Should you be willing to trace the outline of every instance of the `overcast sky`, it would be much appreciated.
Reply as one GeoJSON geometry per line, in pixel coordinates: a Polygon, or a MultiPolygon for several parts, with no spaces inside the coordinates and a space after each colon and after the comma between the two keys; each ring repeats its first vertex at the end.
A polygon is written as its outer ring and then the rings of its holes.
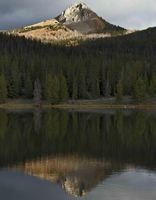
{"type": "MultiPolygon", "coordinates": [[[[84,0],[85,3],[100,16],[111,23],[127,28],[132,29],[142,29],[153,26],[156,26],[156,0],[84,0]]],[[[66,8],[73,3],[78,2],[71,0],[0,0],[0,29],[6,29],[15,28],[31,24],[46,19],[52,18],[56,16],[66,8]]]]}

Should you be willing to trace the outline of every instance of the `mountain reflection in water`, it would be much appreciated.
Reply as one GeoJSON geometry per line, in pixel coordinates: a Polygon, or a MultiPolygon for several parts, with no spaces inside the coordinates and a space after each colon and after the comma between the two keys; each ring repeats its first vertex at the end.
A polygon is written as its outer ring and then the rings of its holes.
{"type": "Polygon", "coordinates": [[[79,112],[55,110],[46,111],[36,110],[37,111],[18,112],[0,111],[0,167],[23,172],[30,175],[36,176],[45,180],[51,181],[60,185],[69,193],[75,196],[82,196],[89,192],[89,194],[99,185],[103,182],[107,181],[114,173],[120,174],[126,170],[137,169],[145,169],[147,173],[149,170],[155,174],[156,164],[156,112],[134,111],[129,111],[125,112],[119,111],[113,111],[79,112]]]}
{"type": "Polygon", "coordinates": [[[67,157],[59,157],[45,158],[34,161],[30,161],[23,164],[21,164],[11,167],[15,170],[24,172],[27,174],[31,175],[36,176],[45,180],[46,180],[58,183],[64,189],[69,193],[72,195],[77,196],[82,196],[89,192],[101,182],[105,180],[107,177],[113,173],[113,171],[119,171],[121,168],[121,166],[110,162],[104,161],[99,161],[94,159],[90,159],[82,158],[75,156],[69,156],[67,157]]]}

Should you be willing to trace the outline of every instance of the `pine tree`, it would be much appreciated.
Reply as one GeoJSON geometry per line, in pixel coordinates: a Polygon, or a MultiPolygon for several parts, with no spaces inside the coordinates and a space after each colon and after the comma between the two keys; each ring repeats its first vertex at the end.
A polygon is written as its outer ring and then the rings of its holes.
{"type": "Polygon", "coordinates": [[[86,81],[87,93],[87,98],[91,98],[90,99],[94,98],[98,98],[100,95],[100,90],[99,81],[100,77],[99,76],[98,67],[95,67],[95,65],[91,65],[90,67],[89,65],[86,75],[86,79],[85,77],[86,81]]]}
{"type": "Polygon", "coordinates": [[[58,78],[55,76],[52,80],[52,85],[51,92],[52,90],[51,99],[51,103],[54,104],[59,102],[59,89],[60,87],[58,78]]]}
{"type": "Polygon", "coordinates": [[[77,99],[78,97],[78,87],[76,77],[73,81],[72,90],[72,99],[77,99]]]}
{"type": "Polygon", "coordinates": [[[32,98],[33,94],[33,85],[31,80],[29,76],[28,76],[25,82],[25,88],[24,95],[28,98],[32,98]]]}
{"type": "Polygon", "coordinates": [[[7,96],[7,88],[5,79],[3,75],[0,75],[0,103],[5,103],[7,96]]]}
{"type": "Polygon", "coordinates": [[[34,95],[34,101],[37,106],[40,106],[41,104],[42,95],[41,92],[41,85],[39,79],[37,79],[36,81],[35,79],[34,86],[34,93],[33,91],[34,95]]]}
{"type": "Polygon", "coordinates": [[[153,76],[151,82],[150,81],[150,86],[149,91],[150,95],[155,96],[156,96],[156,76],[153,76]]]}
{"type": "Polygon", "coordinates": [[[95,85],[95,97],[100,97],[100,86],[99,79],[97,79],[95,85]]]}
{"type": "Polygon", "coordinates": [[[53,85],[52,80],[52,76],[50,75],[48,75],[46,80],[45,87],[45,98],[47,101],[51,103],[52,95],[52,83],[53,85]]]}
{"type": "Polygon", "coordinates": [[[18,96],[19,92],[19,85],[18,80],[19,82],[18,78],[17,73],[13,72],[10,77],[8,83],[8,97],[11,98],[16,98],[18,96]]]}
{"type": "Polygon", "coordinates": [[[122,81],[119,81],[117,85],[116,92],[116,100],[117,102],[121,102],[123,98],[123,86],[122,81]]]}
{"type": "Polygon", "coordinates": [[[45,94],[46,100],[47,100],[52,104],[58,103],[60,100],[59,95],[60,89],[60,85],[59,80],[56,76],[54,77],[50,75],[47,77],[45,89],[46,90],[45,94]]]}
{"type": "Polygon", "coordinates": [[[85,70],[81,67],[79,74],[78,89],[78,98],[83,99],[87,97],[86,84],[85,74],[85,70]]]}
{"type": "Polygon", "coordinates": [[[134,98],[137,102],[141,102],[146,96],[146,86],[142,78],[137,78],[139,79],[135,82],[134,89],[134,98]]]}
{"type": "Polygon", "coordinates": [[[67,82],[64,76],[61,74],[59,77],[59,88],[60,86],[59,93],[59,97],[60,101],[64,102],[65,101],[67,100],[69,96],[68,91],[67,82]]]}

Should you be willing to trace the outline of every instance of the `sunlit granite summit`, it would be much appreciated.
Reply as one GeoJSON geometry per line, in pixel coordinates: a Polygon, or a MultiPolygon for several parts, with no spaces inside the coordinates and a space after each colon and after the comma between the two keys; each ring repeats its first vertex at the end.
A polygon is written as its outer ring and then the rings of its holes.
{"type": "Polygon", "coordinates": [[[98,38],[102,38],[120,35],[127,34],[127,30],[121,27],[113,25],[97,15],[94,11],[93,11],[84,3],[76,3],[72,5],[71,5],[55,18],[53,19],[46,20],[35,24],[29,25],[19,29],[13,30],[12,30],[8,33],[11,33],[28,38],[38,39],[44,42],[64,41],[67,40],[72,41],[73,39],[76,40],[82,40],[98,38]]]}

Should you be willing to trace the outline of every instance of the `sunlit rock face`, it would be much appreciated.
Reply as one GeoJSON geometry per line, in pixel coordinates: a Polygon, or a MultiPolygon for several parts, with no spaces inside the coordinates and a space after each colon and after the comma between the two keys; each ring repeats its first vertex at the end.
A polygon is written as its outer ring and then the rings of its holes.
{"type": "Polygon", "coordinates": [[[85,21],[93,17],[97,17],[97,15],[89,9],[89,7],[84,3],[75,3],[64,11],[62,13],[57,19],[62,23],[67,24],[67,25],[72,23],[76,23],[80,22],[85,21]]]}
{"type": "Polygon", "coordinates": [[[13,30],[10,30],[8,33],[14,34],[19,36],[23,36],[27,38],[30,38],[39,40],[43,42],[58,43],[56,42],[66,41],[67,46],[74,46],[78,45],[80,41],[84,40],[102,38],[120,35],[127,34],[127,30],[121,27],[113,25],[108,22],[100,17],[84,3],[75,3],[69,7],[54,19],[51,19],[47,20],[34,24],[28,26],[13,30]]]}
{"type": "Polygon", "coordinates": [[[73,30],[75,30],[83,34],[100,33],[107,33],[116,32],[116,34],[119,34],[119,32],[123,32],[126,30],[120,27],[117,27],[109,23],[100,17],[93,11],[84,3],[75,3],[65,10],[57,17],[56,18],[59,22],[65,25],[69,28],[73,30]]]}
{"type": "Polygon", "coordinates": [[[104,21],[98,17],[96,13],[95,13],[84,3],[78,3],[74,4],[61,13],[56,19],[61,23],[65,25],[71,29],[83,33],[83,34],[92,33],[102,32],[102,31],[106,25],[104,21]]]}

